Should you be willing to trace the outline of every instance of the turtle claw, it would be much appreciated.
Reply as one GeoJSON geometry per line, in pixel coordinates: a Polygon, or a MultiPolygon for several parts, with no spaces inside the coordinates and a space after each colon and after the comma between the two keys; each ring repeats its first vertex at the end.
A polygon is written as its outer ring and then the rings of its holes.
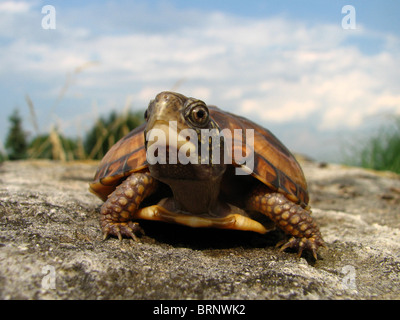
{"type": "Polygon", "coordinates": [[[306,238],[307,237],[300,238],[292,237],[285,244],[284,242],[286,241],[282,241],[277,244],[277,246],[281,246],[280,250],[281,252],[288,248],[297,248],[298,250],[298,257],[301,257],[302,254],[305,249],[311,251],[312,254],[315,260],[319,260],[317,258],[317,251],[320,245],[321,246],[326,247],[322,239],[318,237],[314,237],[306,238]]]}
{"type": "Polygon", "coordinates": [[[140,235],[144,235],[144,231],[143,230],[139,225],[139,224],[135,222],[130,221],[126,223],[124,222],[108,222],[106,226],[103,227],[103,240],[107,239],[109,235],[117,236],[120,242],[122,242],[124,236],[125,237],[129,237],[133,239],[135,241],[139,241],[137,235],[142,234],[140,235]]]}
{"type": "MultiPolygon", "coordinates": [[[[135,241],[139,241],[139,240],[136,234],[140,234],[143,235],[145,234],[143,229],[140,227],[138,223],[130,222],[128,227],[124,229],[124,235],[125,235],[131,238],[135,241]]],[[[122,237],[121,232],[119,236],[120,241],[122,241],[122,237]]]]}
{"type": "Polygon", "coordinates": [[[122,234],[119,232],[118,231],[117,235],[120,242],[122,242],[122,234]]]}

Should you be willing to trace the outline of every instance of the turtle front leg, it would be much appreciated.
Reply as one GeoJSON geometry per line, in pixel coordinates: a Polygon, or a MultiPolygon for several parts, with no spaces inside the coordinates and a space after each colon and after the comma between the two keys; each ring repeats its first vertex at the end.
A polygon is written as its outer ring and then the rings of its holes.
{"type": "Polygon", "coordinates": [[[101,216],[100,221],[105,240],[110,235],[117,236],[121,241],[123,236],[130,237],[137,241],[136,233],[144,233],[138,223],[132,221],[143,199],[154,193],[157,187],[157,181],[147,173],[133,173],[124,181],[119,185],[113,193],[111,193],[106,201],[102,206],[100,210],[101,216]]]}
{"type": "Polygon", "coordinates": [[[311,212],[287,199],[282,193],[272,193],[264,186],[258,186],[247,201],[247,208],[250,210],[254,210],[263,213],[276,223],[276,225],[286,233],[292,236],[281,248],[282,251],[289,247],[298,249],[300,257],[304,249],[310,250],[312,253],[315,259],[317,259],[317,251],[320,246],[324,246],[324,242],[318,227],[315,221],[311,216],[311,212]]]}

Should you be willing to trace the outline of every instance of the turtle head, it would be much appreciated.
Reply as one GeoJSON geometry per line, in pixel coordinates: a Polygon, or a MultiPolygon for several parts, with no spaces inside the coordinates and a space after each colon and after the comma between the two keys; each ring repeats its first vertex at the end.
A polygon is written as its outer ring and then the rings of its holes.
{"type": "MultiPolygon", "coordinates": [[[[150,101],[149,105],[145,113],[145,119],[147,122],[145,133],[153,129],[162,129],[168,135],[168,130],[163,126],[169,126],[172,122],[172,127],[176,123],[176,128],[171,128],[178,134],[183,130],[191,129],[195,131],[199,134],[201,129],[212,129],[216,127],[215,122],[210,118],[208,106],[202,101],[194,98],[190,98],[178,93],[165,91],[158,94],[155,99],[150,101]]],[[[190,131],[185,131],[185,133],[190,131]]]]}
{"type": "Polygon", "coordinates": [[[165,91],[158,94],[154,100],[150,101],[149,105],[145,113],[147,124],[144,132],[145,136],[145,145],[147,154],[147,158],[149,165],[162,164],[166,164],[170,165],[179,164],[205,165],[202,170],[207,166],[211,168],[221,163],[220,158],[223,153],[223,140],[219,137],[220,130],[217,124],[210,116],[209,108],[203,101],[194,98],[190,98],[178,93],[165,91]]]}

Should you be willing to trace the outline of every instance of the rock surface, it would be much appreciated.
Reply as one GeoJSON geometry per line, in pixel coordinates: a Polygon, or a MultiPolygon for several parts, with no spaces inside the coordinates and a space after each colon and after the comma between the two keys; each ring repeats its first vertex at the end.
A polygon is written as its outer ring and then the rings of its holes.
{"type": "Polygon", "coordinates": [[[182,226],[153,222],[140,223],[147,233],[136,243],[126,238],[121,243],[114,237],[103,242],[98,220],[98,210],[102,202],[88,191],[88,183],[93,176],[97,164],[80,162],[66,163],[46,161],[0,163],[0,299],[400,299],[400,177],[394,174],[373,172],[355,168],[301,161],[309,186],[313,213],[328,246],[319,250],[319,260],[315,261],[308,255],[298,258],[295,252],[279,252],[274,246],[282,237],[282,232],[274,231],[264,236],[246,232],[187,228],[182,226]]]}

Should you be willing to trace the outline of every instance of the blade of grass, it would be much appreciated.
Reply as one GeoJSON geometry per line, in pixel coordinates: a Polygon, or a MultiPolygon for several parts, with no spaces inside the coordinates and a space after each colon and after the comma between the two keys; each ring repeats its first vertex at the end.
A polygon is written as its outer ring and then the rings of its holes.
{"type": "Polygon", "coordinates": [[[30,119],[31,121],[36,135],[39,135],[39,128],[37,119],[35,109],[33,102],[28,94],[26,94],[25,97],[25,101],[26,101],[30,111],[30,119]]]}

